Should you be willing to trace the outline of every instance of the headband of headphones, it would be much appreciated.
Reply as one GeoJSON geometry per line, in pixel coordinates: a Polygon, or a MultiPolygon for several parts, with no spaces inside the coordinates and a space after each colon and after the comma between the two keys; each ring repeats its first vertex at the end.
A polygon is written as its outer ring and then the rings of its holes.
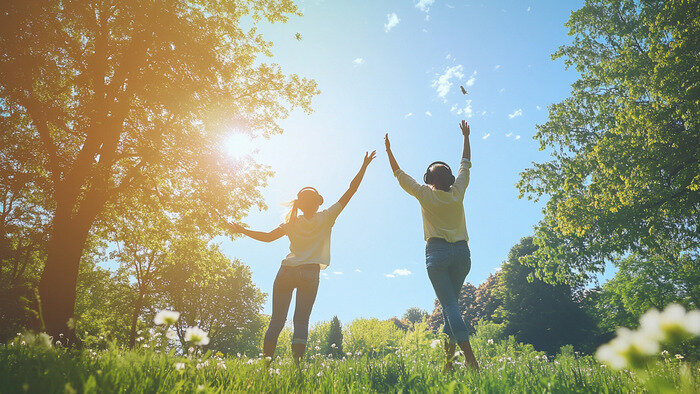
{"type": "Polygon", "coordinates": [[[319,205],[323,203],[323,198],[317,190],[313,187],[304,187],[298,192],[297,197],[298,198],[300,197],[301,193],[307,190],[310,190],[314,192],[318,198],[320,202],[319,201],[319,205]]]}
{"type": "Polygon", "coordinates": [[[455,179],[454,174],[453,176],[451,168],[447,163],[440,161],[435,161],[428,166],[424,175],[423,179],[425,184],[433,184],[433,175],[431,170],[434,165],[444,165],[449,171],[451,175],[451,179],[450,184],[454,183],[455,179]]]}

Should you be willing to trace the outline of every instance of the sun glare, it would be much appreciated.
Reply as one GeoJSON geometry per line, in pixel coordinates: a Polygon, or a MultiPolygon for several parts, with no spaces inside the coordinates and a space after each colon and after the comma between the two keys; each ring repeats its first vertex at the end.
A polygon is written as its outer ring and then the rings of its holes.
{"type": "Polygon", "coordinates": [[[245,134],[232,132],[228,134],[222,141],[222,152],[223,152],[230,157],[235,158],[239,158],[256,152],[259,147],[254,140],[245,134]]]}

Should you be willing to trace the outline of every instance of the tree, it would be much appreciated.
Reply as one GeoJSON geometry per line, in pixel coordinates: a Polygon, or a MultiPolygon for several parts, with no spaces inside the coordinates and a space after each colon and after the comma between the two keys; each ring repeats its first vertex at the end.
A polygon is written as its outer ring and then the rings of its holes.
{"type": "Polygon", "coordinates": [[[330,327],[328,331],[325,343],[326,349],[322,350],[324,354],[329,354],[336,358],[342,358],[345,354],[343,350],[343,338],[342,327],[340,322],[337,316],[334,316],[330,323],[330,327]]]}
{"type": "Polygon", "coordinates": [[[500,311],[502,304],[502,300],[500,296],[499,290],[501,286],[501,276],[499,271],[498,273],[489,275],[487,279],[477,287],[475,294],[476,314],[475,322],[483,320],[492,321],[496,323],[500,323],[502,319],[500,315],[500,311]]]}
{"type": "Polygon", "coordinates": [[[65,324],[73,316],[78,269],[85,242],[96,221],[115,216],[104,213],[118,208],[118,198],[138,189],[143,179],[154,179],[168,196],[179,201],[195,200],[202,213],[198,218],[199,225],[221,230],[217,218],[240,218],[253,204],[264,206],[257,189],[270,173],[260,165],[233,165],[222,160],[216,147],[224,130],[233,130],[251,135],[271,135],[282,131],[277,122],[297,106],[309,112],[311,97],[318,93],[315,82],[293,75],[285,76],[278,65],[259,62],[258,55],[271,56],[271,44],[258,33],[255,26],[262,20],[284,23],[290,15],[300,15],[292,0],[238,0],[199,2],[160,2],[39,0],[3,2],[0,8],[0,114],[4,131],[14,147],[27,139],[39,165],[30,171],[39,180],[31,187],[51,200],[42,206],[50,220],[44,268],[39,285],[46,328],[51,335],[72,331],[65,324]]]}
{"type": "Polygon", "coordinates": [[[525,237],[511,249],[508,260],[502,265],[500,295],[506,325],[505,335],[514,335],[518,341],[532,344],[536,349],[554,353],[563,345],[572,344],[580,348],[581,344],[587,342],[595,329],[593,324],[580,305],[575,302],[572,288],[565,284],[550,284],[534,277],[535,268],[520,263],[523,257],[532,255],[538,250],[531,237],[525,237]]]}
{"type": "Polygon", "coordinates": [[[148,315],[153,316],[157,308],[171,308],[181,313],[175,328],[182,345],[186,346],[184,335],[185,329],[190,326],[198,326],[209,333],[211,340],[209,347],[226,353],[247,351],[256,346],[250,342],[260,340],[255,337],[264,323],[259,316],[265,297],[252,283],[249,268],[237,260],[230,260],[222,254],[217,245],[210,245],[205,240],[194,238],[176,239],[169,249],[166,265],[162,269],[153,291],[159,295],[160,302],[153,302],[148,315]]]}
{"type": "Polygon", "coordinates": [[[700,194],[700,73],[697,56],[700,46],[700,5],[695,1],[669,0],[636,1],[630,0],[588,0],[582,8],[573,12],[567,24],[573,42],[560,48],[552,58],[564,58],[567,67],[575,67],[581,76],[572,86],[571,97],[549,107],[549,121],[537,127],[536,137],[542,149],[551,148],[552,161],[537,164],[522,173],[518,186],[521,195],[535,200],[548,195],[543,220],[537,225],[535,242],[539,247],[531,263],[538,261],[538,275],[550,281],[561,280],[587,282],[604,269],[605,263],[631,252],[644,256],[658,255],[668,258],[684,251],[696,250],[699,244],[700,194]]]}
{"type": "Polygon", "coordinates": [[[415,307],[411,307],[405,311],[402,318],[413,326],[415,323],[419,323],[423,321],[423,319],[427,318],[428,314],[427,312],[419,308],[415,307]]]}
{"type": "Polygon", "coordinates": [[[618,270],[613,278],[604,283],[598,292],[595,302],[597,316],[600,321],[599,325],[604,332],[612,332],[621,326],[636,328],[639,323],[639,319],[647,310],[654,308],[661,310],[671,303],[679,303],[688,309],[695,309],[700,307],[700,262],[698,258],[698,253],[686,253],[671,261],[658,256],[647,259],[642,259],[638,256],[632,255],[620,260],[616,265],[618,270]]]}

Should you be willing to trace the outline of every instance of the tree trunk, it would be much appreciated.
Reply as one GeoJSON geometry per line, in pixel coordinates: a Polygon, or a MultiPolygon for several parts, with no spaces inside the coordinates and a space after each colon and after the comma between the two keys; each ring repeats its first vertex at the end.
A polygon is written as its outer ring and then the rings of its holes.
{"type": "Polygon", "coordinates": [[[40,312],[43,319],[44,328],[48,334],[58,339],[60,334],[64,334],[70,342],[75,342],[76,338],[72,329],[68,328],[68,322],[74,315],[75,294],[79,264],[87,237],[88,230],[79,231],[67,221],[63,223],[56,221],[50,235],[50,239],[45,267],[39,284],[40,312]]]}
{"type": "Polygon", "coordinates": [[[139,291],[139,294],[136,300],[132,318],[130,333],[129,347],[133,349],[135,345],[136,332],[138,317],[140,315],[141,309],[143,305],[143,300],[145,295],[143,291],[139,291]]]}

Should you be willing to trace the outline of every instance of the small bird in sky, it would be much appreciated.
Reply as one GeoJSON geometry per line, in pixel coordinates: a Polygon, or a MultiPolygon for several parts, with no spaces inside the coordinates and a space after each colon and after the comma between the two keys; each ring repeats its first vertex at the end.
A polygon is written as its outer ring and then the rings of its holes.
{"type": "Polygon", "coordinates": [[[302,40],[302,36],[301,33],[297,32],[295,35],[295,38],[300,41],[302,40]]]}
{"type": "Polygon", "coordinates": [[[468,94],[466,90],[463,86],[460,85],[461,90],[464,95],[467,95],[468,94]]]}

